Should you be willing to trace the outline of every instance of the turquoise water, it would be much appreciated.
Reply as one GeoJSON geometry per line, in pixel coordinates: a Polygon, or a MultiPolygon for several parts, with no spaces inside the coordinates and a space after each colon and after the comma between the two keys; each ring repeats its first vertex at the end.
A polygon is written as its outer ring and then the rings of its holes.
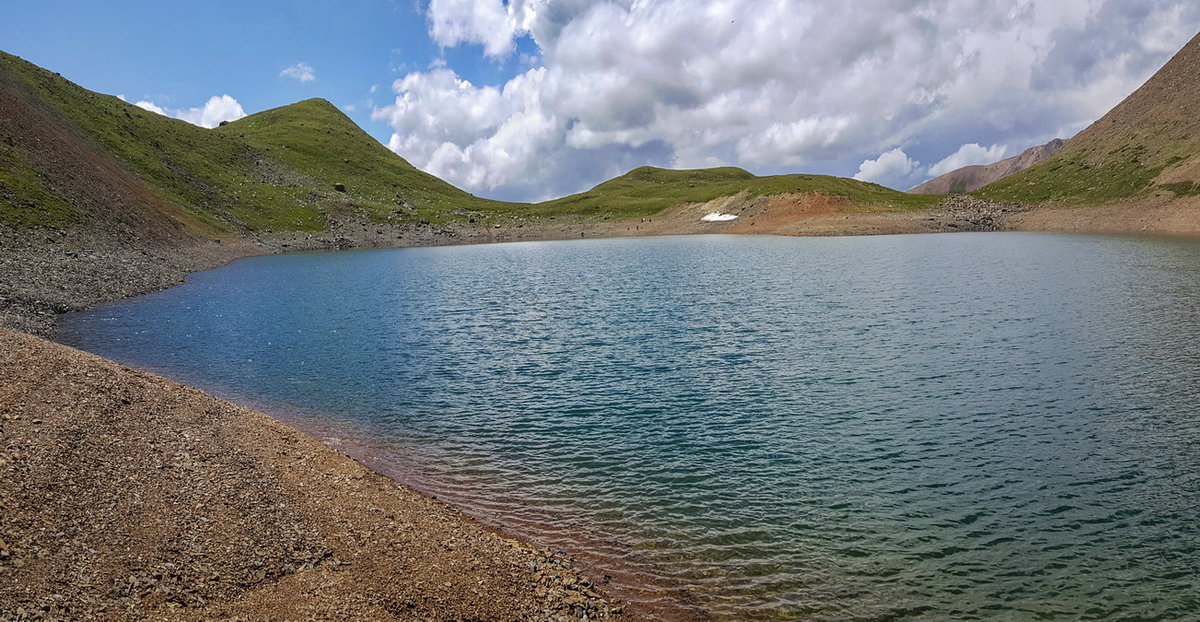
{"type": "Polygon", "coordinates": [[[485,520],[533,534],[556,547],[593,550],[593,565],[648,603],[664,597],[724,619],[768,617],[826,620],[1185,620],[1200,608],[1200,243],[1167,239],[1006,233],[852,238],[692,237],[556,242],[275,256],[250,259],[192,277],[186,285],[65,318],[61,341],[192,383],[219,394],[332,428],[368,462],[452,501],[485,520]]]}

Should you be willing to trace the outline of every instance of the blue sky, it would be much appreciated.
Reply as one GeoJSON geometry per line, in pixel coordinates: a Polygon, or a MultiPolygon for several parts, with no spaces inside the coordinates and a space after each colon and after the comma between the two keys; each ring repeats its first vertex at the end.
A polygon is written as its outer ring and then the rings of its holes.
{"type": "Polygon", "coordinates": [[[123,0],[80,2],[0,1],[0,47],[89,88],[204,125],[313,97],[327,98],[383,143],[416,165],[483,197],[530,200],[566,195],[645,164],[683,169],[732,164],[762,174],[805,172],[852,176],[904,189],[959,166],[993,161],[1056,137],[1068,137],[1092,122],[1140,85],[1200,29],[1200,3],[1190,0],[870,0],[840,4],[817,0],[398,0],[170,3],[123,0]]]}
{"type": "Polygon", "coordinates": [[[271,2],[217,0],[200,3],[106,0],[102,2],[62,2],[51,0],[32,2],[9,1],[0,6],[0,49],[52,70],[88,88],[110,94],[123,94],[130,102],[146,100],[168,109],[202,106],[213,95],[230,94],[249,114],[312,97],[323,97],[340,106],[356,106],[349,116],[384,143],[393,131],[384,123],[371,121],[371,100],[388,103],[390,82],[408,71],[423,70],[440,57],[452,58],[463,73],[486,83],[505,79],[505,63],[488,62],[468,48],[443,51],[429,38],[426,20],[417,2],[334,2],[311,0],[271,2]],[[281,76],[282,69],[304,62],[313,68],[316,79],[307,83],[281,76]]]}

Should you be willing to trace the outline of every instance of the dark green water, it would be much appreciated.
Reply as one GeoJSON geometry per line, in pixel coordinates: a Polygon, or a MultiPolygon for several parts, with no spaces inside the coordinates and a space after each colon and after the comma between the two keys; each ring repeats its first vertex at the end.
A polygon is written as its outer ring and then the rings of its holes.
{"type": "Polygon", "coordinates": [[[757,616],[825,620],[1196,620],[1200,598],[1200,243],[1167,239],[1029,234],[965,234],[858,238],[682,237],[309,254],[255,258],[195,276],[184,286],[65,318],[62,341],[337,431],[367,461],[484,517],[557,546],[594,549],[622,583],[650,585],[641,597],[690,595],[691,605],[730,620],[757,616]]]}

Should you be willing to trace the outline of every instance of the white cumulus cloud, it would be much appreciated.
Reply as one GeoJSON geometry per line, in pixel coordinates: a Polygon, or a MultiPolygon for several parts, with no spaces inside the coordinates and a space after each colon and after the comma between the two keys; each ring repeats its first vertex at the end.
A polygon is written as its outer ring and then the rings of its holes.
{"type": "Polygon", "coordinates": [[[203,107],[189,109],[182,111],[176,111],[176,117],[200,126],[209,128],[216,127],[221,121],[232,121],[247,116],[239,102],[228,94],[224,95],[211,97],[203,107]]]}
{"type": "Polygon", "coordinates": [[[985,148],[977,143],[969,143],[961,146],[958,151],[931,166],[928,172],[929,176],[936,177],[966,166],[991,164],[1005,158],[1008,150],[1005,145],[995,145],[985,148]]]}
{"type": "Polygon", "coordinates": [[[165,116],[171,116],[161,107],[151,102],[144,100],[135,102],[135,106],[154,113],[165,116]]]}
{"type": "Polygon", "coordinates": [[[858,171],[852,178],[863,181],[895,184],[911,178],[920,168],[920,163],[912,159],[900,147],[880,154],[876,159],[867,159],[860,164],[858,171]]]}
{"type": "Polygon", "coordinates": [[[390,146],[416,165],[475,192],[506,199],[529,199],[575,192],[641,164],[682,167],[738,165],[758,173],[809,172],[867,176],[891,184],[906,183],[928,170],[877,169],[909,162],[948,162],[979,154],[963,144],[1026,147],[1078,132],[1142,83],[1200,28],[1200,4],[1190,0],[1089,0],[966,2],[955,0],[874,0],[866,11],[861,3],[809,0],[432,0],[426,9],[431,37],[441,46],[479,45],[488,58],[511,58],[521,37],[530,37],[539,50],[534,64],[500,85],[473,84],[442,63],[393,82],[394,101],[373,111],[394,129],[390,146]]]}
{"type": "Polygon", "coordinates": [[[239,102],[234,98],[226,94],[211,97],[204,106],[186,109],[177,109],[169,111],[149,101],[138,101],[135,105],[143,109],[162,115],[177,118],[202,127],[211,128],[218,126],[222,121],[232,121],[247,116],[239,102]]]}
{"type": "Polygon", "coordinates": [[[480,44],[486,55],[492,57],[506,56],[515,50],[514,39],[528,32],[530,22],[537,16],[532,2],[520,0],[431,0],[428,12],[431,38],[443,47],[452,47],[464,43],[480,44]]]}
{"type": "Polygon", "coordinates": [[[297,80],[302,83],[312,82],[316,80],[316,76],[313,67],[306,63],[302,62],[298,62],[280,71],[280,76],[297,80]]]}

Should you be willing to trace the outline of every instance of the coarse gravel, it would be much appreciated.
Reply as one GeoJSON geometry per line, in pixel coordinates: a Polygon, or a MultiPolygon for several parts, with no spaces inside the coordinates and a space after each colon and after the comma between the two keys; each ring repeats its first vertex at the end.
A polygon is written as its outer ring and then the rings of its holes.
{"type": "Polygon", "coordinates": [[[0,507],[0,620],[282,619],[431,620],[595,620],[621,616],[621,609],[564,558],[485,528],[449,506],[404,487],[263,414],[216,399],[196,389],[26,334],[0,329],[0,507]]]}

